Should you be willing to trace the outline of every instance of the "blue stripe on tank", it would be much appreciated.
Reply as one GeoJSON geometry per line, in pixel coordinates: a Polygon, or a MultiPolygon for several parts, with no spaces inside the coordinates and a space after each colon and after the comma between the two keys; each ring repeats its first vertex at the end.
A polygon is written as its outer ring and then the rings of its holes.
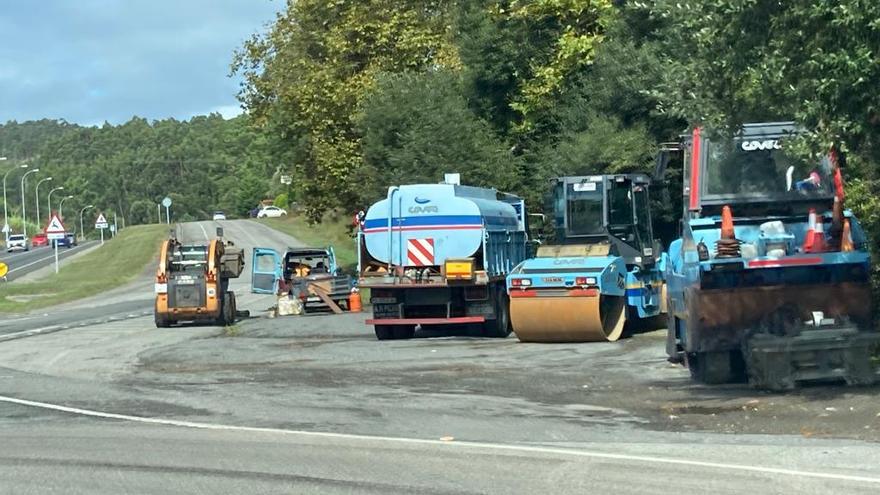
{"type": "MultiPolygon", "coordinates": [[[[509,225],[514,226],[518,223],[516,219],[511,217],[495,216],[497,217],[474,215],[428,215],[426,216],[420,216],[398,217],[392,219],[392,224],[396,227],[428,226],[449,225],[482,225],[484,220],[491,225],[509,225]]],[[[388,228],[388,218],[380,218],[378,219],[366,219],[363,229],[388,228]]]]}

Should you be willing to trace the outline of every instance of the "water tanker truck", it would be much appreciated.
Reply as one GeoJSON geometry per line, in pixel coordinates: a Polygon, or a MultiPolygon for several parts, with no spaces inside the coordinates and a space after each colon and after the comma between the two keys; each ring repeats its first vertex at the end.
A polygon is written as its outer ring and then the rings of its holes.
{"type": "Polygon", "coordinates": [[[547,212],[551,212],[554,238],[539,247],[536,256],[518,265],[508,277],[507,282],[513,331],[522,342],[568,342],[615,341],[621,336],[626,320],[655,317],[665,311],[662,276],[665,263],[665,254],[653,238],[648,193],[650,178],[640,174],[559,177],[552,181],[547,212]]]}
{"type": "MultiPolygon", "coordinates": [[[[873,325],[870,283],[871,267],[865,235],[852,211],[844,209],[844,185],[838,152],[806,161],[786,152],[786,143],[798,130],[790,123],[747,124],[733,137],[698,128],[683,138],[679,148],[684,164],[684,204],[680,238],[670,244],[667,272],[669,320],[667,352],[671,361],[685,363],[694,379],[712,384],[748,379],[755,387],[790,390],[800,382],[838,380],[853,384],[875,383],[877,376],[870,357],[880,338],[873,325]]],[[[658,160],[659,165],[669,161],[669,157],[658,160]]]]}
{"type": "Polygon", "coordinates": [[[491,189],[460,185],[456,177],[448,177],[445,183],[390,186],[386,198],[369,207],[358,235],[359,259],[359,287],[371,289],[373,316],[366,324],[374,326],[376,337],[380,340],[412,338],[417,326],[430,327],[445,325],[481,325],[482,334],[489,337],[506,337],[510,334],[509,306],[504,284],[505,276],[528,255],[524,203],[521,198],[491,189]]]}

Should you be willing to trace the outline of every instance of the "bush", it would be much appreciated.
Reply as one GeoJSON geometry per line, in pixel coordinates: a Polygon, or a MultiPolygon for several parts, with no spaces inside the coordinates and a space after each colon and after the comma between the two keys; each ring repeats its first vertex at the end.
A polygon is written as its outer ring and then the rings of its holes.
{"type": "Polygon", "coordinates": [[[288,196],[285,192],[275,197],[273,204],[277,207],[287,209],[289,205],[289,201],[288,196]]]}

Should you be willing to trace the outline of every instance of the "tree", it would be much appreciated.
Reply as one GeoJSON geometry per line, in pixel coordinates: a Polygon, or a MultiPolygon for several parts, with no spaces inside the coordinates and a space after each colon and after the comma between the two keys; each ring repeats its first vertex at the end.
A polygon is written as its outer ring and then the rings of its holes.
{"type": "Polygon", "coordinates": [[[745,121],[794,118],[811,132],[810,140],[815,149],[827,149],[832,142],[843,142],[849,149],[873,160],[880,156],[877,139],[880,129],[880,95],[876,90],[880,82],[880,21],[880,3],[861,0],[842,0],[834,2],[757,0],[743,1],[709,0],[698,3],[659,0],[653,8],[653,14],[672,20],[663,31],[670,70],[662,91],[670,111],[686,117],[690,121],[735,127],[745,121]]]}
{"type": "Polygon", "coordinates": [[[355,129],[354,118],[366,92],[375,84],[376,75],[382,72],[421,71],[458,65],[458,58],[448,36],[450,10],[453,2],[434,0],[411,0],[396,2],[377,0],[354,1],[290,0],[267,35],[254,37],[238,52],[232,69],[242,74],[246,82],[239,97],[258,124],[283,143],[295,147],[297,175],[308,178],[303,188],[312,209],[317,211],[352,201],[360,185],[351,177],[361,162],[359,136],[355,129]]]}
{"type": "Polygon", "coordinates": [[[388,185],[406,183],[435,183],[447,172],[462,172],[467,184],[495,187],[501,190],[515,189],[519,184],[517,161],[509,151],[509,147],[494,134],[489,124],[474,115],[461,93],[461,83],[458,75],[449,71],[434,71],[420,74],[408,73],[379,76],[375,89],[366,96],[362,112],[357,118],[358,128],[363,137],[361,141],[364,165],[357,170],[356,179],[361,185],[357,205],[366,205],[382,196],[388,185]]]}

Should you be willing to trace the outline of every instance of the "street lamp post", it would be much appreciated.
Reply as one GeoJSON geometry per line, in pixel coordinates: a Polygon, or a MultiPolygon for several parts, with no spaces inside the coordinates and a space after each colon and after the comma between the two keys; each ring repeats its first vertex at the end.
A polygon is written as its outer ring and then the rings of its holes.
{"type": "MultiPolygon", "coordinates": [[[[4,174],[3,183],[4,209],[4,226],[7,227],[9,226],[7,205],[7,194],[6,190],[7,188],[6,183],[8,175],[15,170],[20,168],[21,169],[27,168],[29,166],[27,164],[23,164],[18,167],[11,169],[4,174]]],[[[6,240],[8,244],[9,231],[6,228],[6,240]]],[[[5,161],[7,157],[0,157],[0,161],[5,161]]]]}
{"type": "Polygon", "coordinates": [[[80,241],[84,241],[84,230],[83,215],[85,210],[92,208],[94,208],[94,205],[88,205],[84,207],[83,207],[80,212],[80,241]]]}
{"type": "Polygon", "coordinates": [[[68,199],[70,199],[74,197],[73,195],[68,195],[63,198],[60,202],[59,207],[59,216],[63,223],[64,220],[63,211],[63,203],[68,199]]]}
{"type": "Polygon", "coordinates": [[[39,172],[39,168],[27,171],[23,175],[21,181],[21,202],[22,200],[21,208],[22,228],[22,232],[25,237],[27,236],[26,229],[26,206],[25,187],[26,177],[31,174],[39,172]]]}
{"type": "MultiPolygon", "coordinates": [[[[37,224],[39,225],[42,223],[40,213],[39,189],[40,185],[44,182],[51,181],[54,179],[52,177],[48,177],[38,181],[38,182],[35,188],[36,201],[35,202],[36,208],[36,212],[37,224]]],[[[49,213],[51,214],[51,209],[49,213]]]]}
{"type": "Polygon", "coordinates": [[[50,191],[47,198],[47,207],[49,210],[49,214],[51,217],[52,212],[51,203],[51,197],[54,192],[64,190],[64,186],[60,186],[50,190],[50,191]]]}

